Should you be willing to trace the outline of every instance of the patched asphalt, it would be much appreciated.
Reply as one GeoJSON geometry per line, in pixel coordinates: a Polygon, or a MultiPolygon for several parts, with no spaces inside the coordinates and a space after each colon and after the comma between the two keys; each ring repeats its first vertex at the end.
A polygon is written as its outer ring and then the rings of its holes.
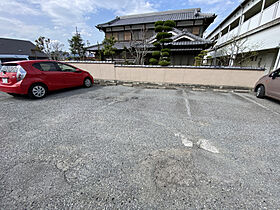
{"type": "Polygon", "coordinates": [[[280,123],[280,103],[270,99],[258,99],[251,93],[238,93],[186,88],[174,90],[160,89],[146,89],[139,87],[109,86],[95,86],[89,89],[80,88],[52,93],[43,100],[33,100],[23,97],[13,97],[0,92],[0,209],[165,209],[278,209],[280,205],[280,137],[279,133],[280,123]]]}

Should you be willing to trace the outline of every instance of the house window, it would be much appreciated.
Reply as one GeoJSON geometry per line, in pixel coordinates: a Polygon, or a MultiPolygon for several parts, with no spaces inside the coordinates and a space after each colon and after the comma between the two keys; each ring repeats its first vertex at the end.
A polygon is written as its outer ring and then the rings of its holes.
{"type": "Polygon", "coordinates": [[[124,38],[126,41],[130,41],[131,39],[131,32],[125,32],[124,34],[124,38]]]}
{"type": "Polygon", "coordinates": [[[246,21],[257,14],[261,12],[262,6],[262,2],[264,1],[261,1],[259,2],[247,11],[244,15],[244,22],[246,21]]]}
{"type": "Polygon", "coordinates": [[[193,27],[193,29],[192,33],[195,35],[199,35],[200,31],[200,27],[193,27]]]}
{"type": "Polygon", "coordinates": [[[177,26],[190,26],[194,24],[194,22],[192,21],[179,21],[177,24],[177,26]]]}
{"type": "Polygon", "coordinates": [[[146,33],[146,37],[149,38],[150,38],[155,35],[155,31],[153,30],[148,30],[146,33]]]}
{"type": "Polygon", "coordinates": [[[133,31],[132,34],[132,40],[139,40],[140,38],[140,31],[133,31]]]}
{"type": "Polygon", "coordinates": [[[226,28],[222,30],[222,36],[228,33],[229,27],[228,25],[226,28]]]}
{"type": "Polygon", "coordinates": [[[119,32],[118,35],[118,40],[120,41],[124,41],[124,32],[119,32]]]}
{"type": "Polygon", "coordinates": [[[153,28],[155,28],[154,24],[146,24],[146,28],[148,29],[153,28]]]}
{"type": "Polygon", "coordinates": [[[144,25],[132,25],[132,29],[140,29],[140,30],[144,28],[144,25]]]}
{"type": "Polygon", "coordinates": [[[112,33],[106,33],[105,36],[106,38],[110,38],[112,35],[112,33]]]}
{"type": "Polygon", "coordinates": [[[203,20],[196,20],[195,23],[195,25],[203,25],[203,20]]]}
{"type": "Polygon", "coordinates": [[[219,38],[219,34],[218,34],[214,37],[214,41],[215,41],[219,38]]]}
{"type": "Polygon", "coordinates": [[[122,27],[114,27],[113,26],[112,31],[123,31],[125,29],[122,27]]]}
{"type": "Polygon", "coordinates": [[[119,33],[115,32],[114,31],[113,36],[115,39],[116,40],[118,41],[118,34],[119,33]]]}
{"type": "Polygon", "coordinates": [[[241,18],[237,18],[234,22],[232,22],[230,26],[231,26],[230,29],[230,31],[236,28],[237,27],[238,27],[240,19],[241,18]]]}
{"type": "Polygon", "coordinates": [[[193,28],[192,27],[188,27],[183,29],[186,31],[192,33],[193,32],[193,28]]]}
{"type": "Polygon", "coordinates": [[[278,1],[279,0],[266,0],[265,3],[264,9],[268,8],[270,6],[278,1]]]}

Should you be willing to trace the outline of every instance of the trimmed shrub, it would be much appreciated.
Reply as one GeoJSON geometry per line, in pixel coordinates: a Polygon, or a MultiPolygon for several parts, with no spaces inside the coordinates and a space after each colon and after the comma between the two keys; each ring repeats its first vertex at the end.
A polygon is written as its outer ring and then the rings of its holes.
{"type": "Polygon", "coordinates": [[[160,51],[154,51],[152,54],[153,57],[158,58],[159,58],[161,54],[160,51]]]}
{"type": "Polygon", "coordinates": [[[169,57],[169,53],[167,52],[162,52],[161,56],[162,55],[164,57],[169,57]]]}
{"type": "Polygon", "coordinates": [[[171,60],[170,57],[165,57],[164,60],[169,61],[171,60]]]}
{"type": "Polygon", "coordinates": [[[173,28],[177,25],[176,24],[175,22],[171,20],[166,20],[168,21],[165,21],[163,25],[165,26],[169,26],[169,27],[173,28]]]}
{"type": "Polygon", "coordinates": [[[163,26],[164,25],[164,21],[158,21],[156,22],[155,23],[155,27],[160,25],[163,26]]]}
{"type": "Polygon", "coordinates": [[[168,43],[172,42],[172,39],[167,39],[163,38],[165,39],[160,39],[160,43],[168,43]]]}
{"type": "Polygon", "coordinates": [[[168,26],[163,26],[162,29],[163,30],[167,32],[172,30],[172,27],[168,26]]]}
{"type": "Polygon", "coordinates": [[[167,66],[171,64],[169,61],[165,60],[161,60],[159,63],[159,65],[163,66],[167,66]]]}
{"type": "Polygon", "coordinates": [[[157,48],[160,47],[160,43],[158,42],[156,42],[152,44],[157,48]]]}
{"type": "Polygon", "coordinates": [[[158,60],[154,58],[150,58],[149,61],[149,63],[153,65],[157,65],[158,64],[158,60]]]}
{"type": "Polygon", "coordinates": [[[172,51],[168,48],[165,48],[160,51],[162,52],[166,52],[170,53],[172,51]]]}
{"type": "Polygon", "coordinates": [[[163,26],[161,25],[159,25],[155,27],[155,32],[162,32],[163,30],[163,26]]]}
{"type": "Polygon", "coordinates": [[[150,59],[150,63],[153,64],[159,64],[163,66],[167,66],[170,65],[170,56],[171,50],[167,48],[170,47],[172,40],[173,39],[169,39],[173,36],[171,33],[167,33],[172,30],[172,28],[176,26],[176,23],[173,21],[170,20],[166,21],[157,21],[155,24],[155,30],[157,33],[156,37],[157,41],[154,45],[157,49],[158,50],[151,54],[154,59],[150,59]]]}
{"type": "Polygon", "coordinates": [[[172,37],[172,34],[171,34],[167,32],[158,32],[157,36],[156,34],[156,39],[159,40],[172,37]]]}

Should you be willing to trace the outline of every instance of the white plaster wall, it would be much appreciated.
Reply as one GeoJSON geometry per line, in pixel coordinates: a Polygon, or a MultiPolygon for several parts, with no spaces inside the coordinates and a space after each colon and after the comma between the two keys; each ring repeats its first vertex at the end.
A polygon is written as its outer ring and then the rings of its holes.
{"type": "Polygon", "coordinates": [[[261,50],[271,49],[276,48],[279,46],[280,42],[280,24],[278,24],[278,25],[252,35],[247,38],[247,42],[246,42],[248,46],[256,46],[254,50],[256,51],[261,50]]]}

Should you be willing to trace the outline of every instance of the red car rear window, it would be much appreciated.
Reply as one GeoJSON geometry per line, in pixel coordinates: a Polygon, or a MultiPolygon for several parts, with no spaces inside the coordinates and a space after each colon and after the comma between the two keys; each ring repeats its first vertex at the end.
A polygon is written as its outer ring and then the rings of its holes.
{"type": "Polygon", "coordinates": [[[17,72],[18,68],[18,64],[3,64],[2,69],[1,67],[1,72],[17,72]]]}

